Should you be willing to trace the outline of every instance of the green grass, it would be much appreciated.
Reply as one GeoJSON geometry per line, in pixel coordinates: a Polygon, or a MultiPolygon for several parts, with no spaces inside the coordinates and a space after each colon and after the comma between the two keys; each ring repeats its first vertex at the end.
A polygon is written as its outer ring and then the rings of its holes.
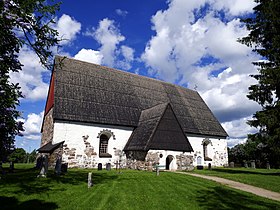
{"type": "Polygon", "coordinates": [[[268,170],[266,169],[234,168],[214,168],[211,170],[206,170],[208,169],[200,170],[195,170],[194,173],[220,177],[232,180],[259,187],[280,193],[280,169],[272,169],[268,170]]]}
{"type": "Polygon", "coordinates": [[[161,172],[159,176],[152,172],[125,170],[120,174],[114,170],[110,171],[82,170],[75,169],[69,170],[67,174],[57,177],[50,170],[48,178],[37,178],[38,171],[23,165],[16,165],[15,172],[3,175],[0,181],[0,209],[38,209],[42,210],[47,209],[116,209],[191,209],[211,209],[215,210],[224,209],[280,209],[280,202],[274,201],[229,188],[213,182],[195,177],[167,172],[161,172]],[[87,180],[88,172],[93,172],[93,178],[94,186],[88,190],[87,185],[87,180]]]}

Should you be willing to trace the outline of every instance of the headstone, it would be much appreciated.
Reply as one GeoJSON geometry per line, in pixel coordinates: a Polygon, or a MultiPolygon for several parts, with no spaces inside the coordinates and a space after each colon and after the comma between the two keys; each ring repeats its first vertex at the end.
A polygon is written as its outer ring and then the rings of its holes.
{"type": "Polygon", "coordinates": [[[156,172],[157,176],[159,176],[159,172],[160,174],[159,169],[159,165],[157,163],[156,168],[156,172]]]}
{"type": "Polygon", "coordinates": [[[197,170],[203,170],[203,165],[197,165],[197,170]]]}
{"type": "Polygon", "coordinates": [[[248,168],[248,164],[245,160],[244,165],[245,166],[243,167],[248,168]]]}
{"type": "Polygon", "coordinates": [[[42,177],[46,177],[48,169],[48,157],[47,156],[43,156],[42,159],[42,164],[39,175],[37,176],[42,177]]]}
{"type": "Polygon", "coordinates": [[[90,171],[88,174],[88,188],[92,187],[93,186],[92,181],[92,174],[90,171]]]}
{"type": "Polygon", "coordinates": [[[255,161],[253,159],[251,162],[251,168],[253,169],[257,168],[255,166],[255,161]]]}
{"type": "Polygon", "coordinates": [[[213,169],[211,167],[211,163],[208,163],[208,170],[209,170],[213,169]]]}
{"type": "Polygon", "coordinates": [[[111,170],[111,165],[112,164],[108,163],[106,165],[106,170],[109,171],[111,170]]]}
{"type": "Polygon", "coordinates": [[[266,169],[270,169],[270,163],[268,161],[266,164],[266,169]]]}
{"type": "Polygon", "coordinates": [[[68,168],[68,164],[67,163],[63,163],[61,166],[61,171],[62,173],[66,173],[68,168]]]}
{"type": "Polygon", "coordinates": [[[229,165],[230,168],[234,168],[234,162],[230,162],[229,165]]]}
{"type": "Polygon", "coordinates": [[[61,169],[62,159],[61,157],[58,157],[56,161],[55,169],[55,173],[58,175],[62,174],[61,173],[61,169]]]}
{"type": "Polygon", "coordinates": [[[98,163],[98,170],[102,170],[102,163],[98,163]]]}

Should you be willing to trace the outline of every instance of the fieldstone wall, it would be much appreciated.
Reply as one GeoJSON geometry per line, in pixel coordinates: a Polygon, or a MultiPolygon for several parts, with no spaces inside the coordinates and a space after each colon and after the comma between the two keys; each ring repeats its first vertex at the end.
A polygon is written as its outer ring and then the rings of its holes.
{"type": "MultiPolygon", "coordinates": [[[[135,158],[127,158],[126,165],[127,168],[130,169],[143,170],[147,170],[152,171],[155,165],[158,164],[159,164],[159,152],[147,152],[146,155],[145,160],[138,160],[135,158]]],[[[142,157],[143,153],[141,156],[142,157]]]]}
{"type": "Polygon", "coordinates": [[[177,162],[176,162],[178,170],[192,170],[194,169],[193,164],[193,157],[192,155],[188,155],[183,154],[179,155],[176,155],[176,158],[177,162]]]}
{"type": "Polygon", "coordinates": [[[88,141],[89,136],[82,136],[84,144],[85,144],[84,155],[82,155],[76,154],[76,148],[68,148],[70,147],[66,144],[63,145],[63,149],[62,153],[63,161],[64,162],[68,163],[68,167],[71,168],[75,167],[86,168],[94,168],[98,165],[97,164],[95,161],[97,154],[95,151],[93,146],[88,141]]]}
{"type": "Polygon", "coordinates": [[[54,125],[53,120],[53,108],[51,108],[48,113],[44,116],[44,120],[42,129],[41,142],[41,146],[42,146],[49,142],[52,142],[53,138],[54,125]]]}

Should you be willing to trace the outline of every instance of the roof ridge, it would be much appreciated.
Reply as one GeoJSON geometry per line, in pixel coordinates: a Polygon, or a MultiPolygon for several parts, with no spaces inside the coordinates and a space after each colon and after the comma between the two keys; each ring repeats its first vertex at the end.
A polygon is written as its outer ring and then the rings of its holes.
{"type": "Polygon", "coordinates": [[[99,64],[89,62],[67,57],[68,56],[55,55],[55,58],[60,58],[67,59],[71,60],[75,62],[86,63],[84,64],[94,65],[102,69],[104,69],[112,71],[116,71],[120,72],[124,74],[130,75],[135,77],[144,78],[158,82],[170,85],[181,88],[188,89],[186,90],[191,91],[197,93],[197,91],[190,89],[189,88],[180,86],[176,84],[170,83],[172,82],[167,82],[158,78],[152,78],[147,76],[136,74],[132,72],[128,72],[124,70],[119,69],[106,66],[103,66],[99,64]]]}

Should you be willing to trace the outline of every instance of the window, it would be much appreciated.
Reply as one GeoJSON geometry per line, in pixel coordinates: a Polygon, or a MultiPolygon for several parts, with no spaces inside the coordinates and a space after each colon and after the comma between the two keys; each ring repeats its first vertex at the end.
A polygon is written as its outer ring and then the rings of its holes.
{"type": "Polygon", "coordinates": [[[203,147],[203,153],[205,162],[206,161],[211,161],[213,160],[209,157],[208,152],[208,148],[207,148],[209,144],[212,144],[210,140],[208,139],[204,139],[202,143],[203,147]]]}
{"type": "Polygon", "coordinates": [[[108,157],[108,158],[112,157],[108,152],[108,143],[109,139],[107,135],[103,134],[100,136],[100,140],[99,155],[101,157],[108,157]]]}

